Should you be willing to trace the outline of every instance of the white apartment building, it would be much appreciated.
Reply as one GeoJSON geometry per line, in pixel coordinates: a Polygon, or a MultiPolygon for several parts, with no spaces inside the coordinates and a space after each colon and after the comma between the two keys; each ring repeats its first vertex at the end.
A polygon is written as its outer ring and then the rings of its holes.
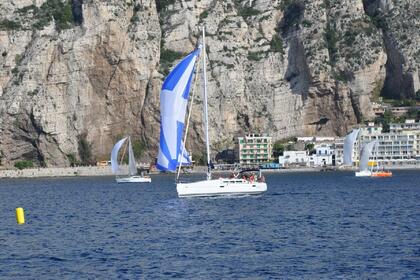
{"type": "Polygon", "coordinates": [[[420,123],[416,123],[412,120],[408,120],[403,124],[390,124],[390,133],[382,133],[382,126],[377,126],[370,124],[366,127],[361,129],[359,137],[360,144],[356,142],[356,147],[358,147],[357,154],[357,161],[359,158],[360,150],[362,145],[374,140],[378,140],[379,143],[377,151],[375,152],[375,160],[382,164],[382,165],[392,167],[392,166],[413,165],[420,165],[419,150],[420,152],[420,123]]]}
{"type": "Polygon", "coordinates": [[[240,164],[258,164],[270,162],[272,161],[272,137],[265,134],[250,134],[243,137],[238,137],[239,147],[239,158],[240,164]]]}
{"type": "Polygon", "coordinates": [[[333,145],[324,143],[324,144],[315,145],[315,149],[316,153],[315,154],[310,156],[309,163],[309,165],[313,166],[317,166],[332,165],[333,163],[333,158],[334,152],[333,145]]]}

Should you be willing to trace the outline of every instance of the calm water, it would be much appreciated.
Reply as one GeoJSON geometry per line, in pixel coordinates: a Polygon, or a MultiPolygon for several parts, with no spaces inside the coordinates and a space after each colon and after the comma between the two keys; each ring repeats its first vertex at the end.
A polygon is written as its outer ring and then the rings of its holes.
{"type": "Polygon", "coordinates": [[[352,173],[308,173],[266,174],[269,191],[265,195],[257,197],[206,199],[177,199],[172,175],[153,176],[153,184],[116,184],[112,177],[80,178],[0,180],[0,279],[139,279],[176,278],[199,279],[243,278],[260,279],[288,278],[309,279],[351,279],[355,278],[384,279],[420,279],[420,171],[396,171],[392,179],[355,178],[352,173]],[[15,220],[15,207],[25,207],[27,224],[18,226],[15,220]]]}

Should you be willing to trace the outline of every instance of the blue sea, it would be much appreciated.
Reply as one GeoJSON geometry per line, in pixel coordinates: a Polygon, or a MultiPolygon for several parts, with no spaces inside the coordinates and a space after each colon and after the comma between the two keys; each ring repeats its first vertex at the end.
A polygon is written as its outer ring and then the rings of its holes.
{"type": "MultiPolygon", "coordinates": [[[[394,171],[393,178],[356,178],[349,172],[266,173],[268,192],[262,196],[233,198],[202,198],[178,199],[172,175],[155,175],[151,184],[116,184],[114,177],[91,177],[24,179],[0,179],[0,279],[166,279],[170,278],[189,279],[420,279],[420,171],[394,171]],[[16,225],[15,207],[24,207],[26,224],[16,225]]],[[[188,175],[197,178],[201,175],[188,175]]]]}

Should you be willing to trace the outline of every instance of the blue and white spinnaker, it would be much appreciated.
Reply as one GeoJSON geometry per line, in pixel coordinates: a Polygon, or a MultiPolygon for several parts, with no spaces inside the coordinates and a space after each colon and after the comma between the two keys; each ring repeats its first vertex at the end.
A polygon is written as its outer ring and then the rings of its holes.
{"type": "Polygon", "coordinates": [[[185,165],[190,164],[189,156],[185,148],[182,157],[181,155],[183,148],[183,140],[182,140],[184,129],[186,111],[192,79],[197,58],[201,50],[201,46],[183,59],[169,74],[164,81],[160,95],[161,126],[160,129],[160,144],[157,165],[157,169],[164,171],[175,171],[179,164],[185,165]]]}

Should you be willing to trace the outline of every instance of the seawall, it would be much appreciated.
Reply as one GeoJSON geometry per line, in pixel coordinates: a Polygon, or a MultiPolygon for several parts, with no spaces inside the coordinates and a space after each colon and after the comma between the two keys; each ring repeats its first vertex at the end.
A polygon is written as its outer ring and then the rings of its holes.
{"type": "MultiPolygon", "coordinates": [[[[16,169],[10,169],[0,170],[0,178],[26,178],[49,177],[64,177],[87,176],[112,176],[113,174],[110,166],[80,166],[78,167],[56,167],[38,168],[18,170],[16,169]]],[[[304,168],[276,169],[267,169],[261,171],[264,173],[310,172],[323,170],[321,168],[306,167],[304,168]]],[[[409,169],[415,169],[420,171],[420,165],[408,165],[404,166],[394,166],[388,169],[394,170],[409,169]]],[[[206,173],[206,167],[202,166],[197,166],[193,169],[186,172],[187,173],[206,173]]],[[[349,168],[347,169],[329,169],[326,171],[355,171],[357,168],[349,168]]],[[[120,166],[121,170],[121,174],[128,174],[128,166],[120,166]]],[[[214,170],[213,173],[218,174],[233,172],[228,170],[214,170]]],[[[156,171],[152,171],[151,174],[160,174],[156,171]]]]}
{"type": "MultiPolygon", "coordinates": [[[[110,166],[82,166],[78,167],[58,167],[38,168],[18,170],[16,169],[4,170],[0,170],[0,178],[16,178],[39,177],[60,177],[83,176],[109,176],[113,175],[112,171],[110,166]]],[[[126,166],[122,166],[122,171],[128,173],[126,166]]]]}

